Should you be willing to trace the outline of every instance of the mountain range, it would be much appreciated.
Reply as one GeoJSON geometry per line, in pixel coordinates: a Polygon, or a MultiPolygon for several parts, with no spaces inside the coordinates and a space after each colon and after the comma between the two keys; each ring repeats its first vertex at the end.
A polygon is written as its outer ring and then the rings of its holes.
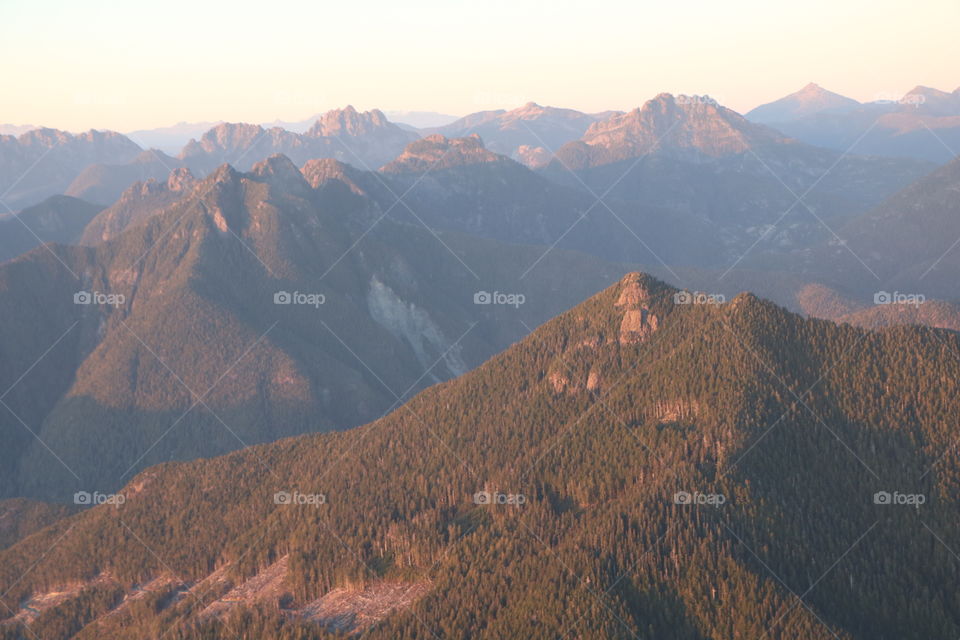
{"type": "Polygon", "coordinates": [[[908,326],[876,332],[798,317],[747,293],[724,304],[677,304],[679,291],[643,274],[631,273],[466,375],[423,391],[381,419],[345,433],[309,435],[245,449],[225,457],[152,467],[133,478],[114,499],[54,523],[0,553],[6,638],[31,631],[45,638],[210,637],[331,638],[358,633],[370,638],[441,637],[500,638],[588,637],[912,639],[953,636],[960,632],[953,594],[957,540],[957,454],[953,446],[958,397],[944,381],[960,376],[960,342],[953,332],[908,326]]]}
{"type": "Polygon", "coordinates": [[[221,124],[207,132],[198,140],[191,140],[178,156],[191,170],[205,172],[224,162],[231,162],[241,168],[248,168],[265,156],[275,153],[283,153],[296,163],[301,164],[312,158],[333,157],[356,164],[376,168],[390,161],[411,141],[419,136],[388,121],[382,112],[376,110],[361,113],[349,106],[344,109],[327,112],[305,133],[298,134],[276,127],[267,130],[258,125],[234,124],[221,124]]]}
{"type": "Polygon", "coordinates": [[[45,242],[71,243],[78,242],[87,226],[102,209],[102,207],[70,196],[51,196],[39,204],[24,209],[13,215],[0,216],[0,262],[11,260],[45,242]]]}
{"type": "Polygon", "coordinates": [[[932,170],[934,165],[920,161],[844,154],[803,144],[763,125],[754,124],[705,96],[674,96],[663,93],[636,110],[593,124],[580,140],[565,144],[542,172],[552,180],[592,194],[682,212],[714,228],[708,238],[719,250],[719,257],[708,261],[691,254],[688,263],[706,266],[730,265],[756,246],[778,251],[796,249],[829,239],[830,229],[879,203],[882,199],[932,170]]]}
{"type": "Polygon", "coordinates": [[[767,257],[766,264],[777,263],[786,269],[812,274],[847,290],[863,290],[870,286],[894,291],[922,293],[927,296],[955,300],[959,298],[955,276],[960,266],[960,255],[957,251],[957,241],[960,237],[960,158],[947,164],[893,195],[878,206],[854,218],[837,230],[842,242],[834,241],[799,252],[793,264],[790,257],[767,257]]]}
{"type": "Polygon", "coordinates": [[[592,124],[609,116],[613,113],[588,114],[573,110],[539,105],[532,101],[522,107],[511,110],[493,110],[474,113],[444,126],[426,130],[424,134],[439,134],[449,138],[455,138],[479,135],[491,151],[517,160],[533,168],[542,167],[553,152],[567,142],[578,139],[592,124]]]}
{"type": "MultiPolygon", "coordinates": [[[[244,170],[273,153],[284,153],[299,163],[313,158],[336,157],[363,166],[379,167],[395,157],[406,144],[419,136],[392,123],[378,110],[360,113],[350,106],[319,115],[303,134],[280,128],[241,123],[220,123],[202,130],[173,157],[160,149],[141,150],[133,140],[114,132],[91,132],[80,137],[56,130],[35,130],[17,137],[0,138],[0,167],[12,184],[0,183],[0,192],[9,191],[5,199],[10,206],[29,206],[54,193],[64,193],[106,206],[112,205],[133,182],[150,179],[163,180],[174,168],[187,167],[200,178],[227,161],[244,170]]],[[[148,142],[154,139],[147,135],[136,139],[148,142]]],[[[185,126],[178,129],[196,131],[185,126]]]]}
{"type": "Polygon", "coordinates": [[[628,111],[589,113],[534,104],[464,116],[336,109],[299,122],[190,124],[130,134],[33,129],[0,138],[0,444],[0,640],[443,638],[889,640],[960,637],[960,609],[954,596],[960,544],[960,449],[956,448],[960,369],[960,160],[946,154],[960,115],[960,94],[919,87],[903,96],[862,103],[813,85],[741,116],[707,96],[661,94],[628,111]]]}
{"type": "Polygon", "coordinates": [[[144,182],[93,219],[83,237],[89,246],[46,245],[0,266],[0,303],[8,329],[0,339],[6,411],[0,420],[4,443],[4,494],[63,498],[86,486],[115,489],[136,470],[154,462],[219,454],[242,446],[305,432],[346,428],[374,419],[410,392],[467,371],[524,334],[526,329],[575,303],[589,291],[611,281],[622,267],[581,255],[475,239],[391,220],[375,200],[324,180],[313,187],[290,160],[278,154],[241,173],[226,164],[201,180],[180,169],[164,183],[144,182]],[[474,296],[498,291],[521,295],[531,305],[478,304],[474,296]],[[520,282],[516,276],[542,257],[542,267],[520,282]],[[578,282],[568,282],[564,274],[578,272],[578,282]]]}
{"type": "Polygon", "coordinates": [[[21,134],[17,137],[10,135],[0,135],[0,199],[8,208],[15,209],[35,204],[52,195],[62,194],[77,175],[91,164],[106,162],[126,163],[134,159],[141,151],[138,146],[122,135],[112,132],[91,131],[76,135],[52,129],[34,129],[21,134]]]}
{"type": "Polygon", "coordinates": [[[788,135],[813,145],[861,154],[913,158],[942,163],[954,158],[960,148],[960,87],[951,93],[919,85],[902,96],[892,95],[879,96],[876,101],[861,104],[812,84],[798,92],[774,102],[756,108],[745,115],[749,119],[767,124],[788,135]]]}

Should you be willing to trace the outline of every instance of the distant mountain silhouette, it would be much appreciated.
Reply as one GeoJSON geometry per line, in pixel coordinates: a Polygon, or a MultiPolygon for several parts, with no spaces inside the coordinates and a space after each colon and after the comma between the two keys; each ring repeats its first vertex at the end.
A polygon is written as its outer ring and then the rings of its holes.
{"type": "Polygon", "coordinates": [[[0,197],[10,208],[17,209],[35,204],[52,195],[62,194],[76,177],[88,166],[95,163],[114,164],[124,164],[134,159],[141,151],[140,147],[123,135],[109,131],[91,131],[77,135],[53,129],[34,129],[16,136],[0,135],[0,197]]]}
{"type": "Polygon", "coordinates": [[[595,122],[604,116],[600,114],[592,115],[573,110],[539,105],[531,102],[518,109],[483,111],[468,115],[447,125],[429,130],[425,133],[438,133],[450,138],[465,137],[475,134],[479,135],[491,151],[539,167],[539,162],[532,158],[530,151],[521,151],[522,147],[542,149],[542,153],[550,154],[567,142],[578,138],[595,122]]]}
{"type": "Polygon", "coordinates": [[[208,131],[198,140],[191,140],[180,153],[179,159],[196,173],[203,174],[226,162],[245,170],[271,154],[283,153],[298,165],[315,158],[336,158],[343,161],[375,169],[392,160],[410,142],[420,136],[390,123],[379,109],[361,113],[350,106],[343,109],[330,111],[320,117],[309,130],[301,135],[278,127],[265,129],[259,125],[238,123],[223,123],[208,131]]]}
{"type": "Polygon", "coordinates": [[[858,101],[827,90],[814,83],[810,83],[801,90],[772,102],[758,106],[745,114],[746,118],[754,122],[773,124],[790,121],[824,112],[841,113],[853,110],[861,105],[858,101]]]}
{"type": "MultiPolygon", "coordinates": [[[[850,108],[824,109],[811,112],[792,112],[778,108],[780,101],[759,107],[749,113],[746,117],[769,124],[789,135],[810,144],[860,154],[920,159],[940,163],[950,160],[960,151],[960,91],[950,93],[919,85],[902,96],[885,96],[878,100],[850,108]]],[[[790,102],[790,96],[781,100],[790,102]]]]}

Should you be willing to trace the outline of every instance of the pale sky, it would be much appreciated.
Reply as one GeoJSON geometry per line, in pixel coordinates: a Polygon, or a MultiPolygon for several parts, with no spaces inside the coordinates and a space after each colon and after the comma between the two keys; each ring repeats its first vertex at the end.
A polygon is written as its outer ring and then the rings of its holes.
{"type": "Polygon", "coordinates": [[[591,111],[634,108],[660,92],[708,94],[740,112],[797,90],[810,81],[863,101],[925,85],[951,91],[960,86],[960,3],[956,0],[809,0],[802,2],[724,0],[570,2],[563,0],[260,1],[174,0],[147,2],[140,0],[0,0],[1,123],[44,125],[76,131],[95,127],[126,131],[190,121],[247,121],[298,120],[348,103],[362,109],[428,110],[460,115],[484,109],[513,108],[527,101],[591,111]]]}

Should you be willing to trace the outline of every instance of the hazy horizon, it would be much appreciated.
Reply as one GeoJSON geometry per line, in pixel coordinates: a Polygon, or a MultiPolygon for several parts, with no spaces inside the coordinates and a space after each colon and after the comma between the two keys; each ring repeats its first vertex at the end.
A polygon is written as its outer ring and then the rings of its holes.
{"type": "Polygon", "coordinates": [[[529,101],[590,112],[633,109],[661,92],[710,95],[740,113],[793,92],[810,82],[866,103],[882,95],[901,95],[919,84],[953,92],[960,80],[947,61],[960,58],[960,44],[952,30],[960,17],[960,4],[936,0],[908,12],[894,2],[810,3],[787,8],[754,1],[649,7],[617,3],[604,12],[587,13],[581,5],[534,2],[449,5],[431,0],[401,7],[378,1],[359,7],[292,4],[281,14],[264,16],[252,2],[195,5],[176,0],[159,12],[108,0],[90,6],[59,2],[7,2],[0,10],[0,52],[17,63],[9,70],[0,124],[45,126],[75,131],[93,128],[125,131],[170,126],[181,122],[302,120],[322,111],[351,104],[360,110],[431,111],[460,116],[485,109],[514,108],[529,101]]]}

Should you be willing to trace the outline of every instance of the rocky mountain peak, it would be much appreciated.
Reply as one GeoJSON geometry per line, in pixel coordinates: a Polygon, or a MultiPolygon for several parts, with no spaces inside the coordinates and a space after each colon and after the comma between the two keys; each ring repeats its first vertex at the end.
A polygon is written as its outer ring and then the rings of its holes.
{"type": "Polygon", "coordinates": [[[392,162],[383,167],[382,171],[389,173],[397,173],[415,171],[425,171],[429,168],[444,169],[459,166],[491,162],[510,161],[505,158],[486,149],[482,140],[478,134],[457,138],[448,138],[440,134],[433,134],[409,144],[401,155],[392,162]]]}
{"type": "Polygon", "coordinates": [[[321,159],[312,159],[303,165],[301,172],[309,184],[316,189],[331,181],[336,180],[346,184],[352,192],[358,195],[366,194],[364,189],[359,186],[358,182],[360,171],[347,164],[332,158],[325,158],[321,159]]]}
{"type": "Polygon", "coordinates": [[[547,166],[552,158],[552,154],[545,148],[541,146],[525,145],[520,145],[517,150],[516,155],[520,162],[532,169],[537,169],[547,166]]]}
{"type": "Polygon", "coordinates": [[[183,192],[193,187],[196,183],[196,179],[190,169],[185,167],[181,167],[173,170],[168,177],[167,182],[167,187],[170,191],[177,192],[183,192]]]}
{"type": "Polygon", "coordinates": [[[352,105],[348,105],[344,108],[331,110],[324,113],[308,131],[306,135],[318,137],[333,136],[357,136],[368,135],[381,128],[391,128],[395,127],[378,108],[365,112],[358,112],[352,105]]]}
{"type": "Polygon", "coordinates": [[[581,141],[588,145],[612,151],[617,160],[662,150],[699,152],[711,157],[743,152],[759,144],[783,140],[773,130],[750,123],[737,113],[718,104],[707,96],[675,96],[662,92],[639,109],[592,124],[581,141]]]}
{"type": "Polygon", "coordinates": [[[530,101],[521,107],[509,113],[511,113],[519,117],[537,117],[544,114],[548,109],[532,101],[530,101]]]}
{"type": "Polygon", "coordinates": [[[810,82],[801,89],[775,101],[759,106],[747,113],[747,118],[753,121],[766,123],[785,122],[812,115],[824,111],[842,111],[854,109],[861,105],[858,101],[827,90],[814,82],[810,82]]]}
{"type": "Polygon", "coordinates": [[[249,174],[282,190],[286,193],[302,196],[306,195],[311,188],[304,176],[294,163],[286,155],[277,153],[255,164],[249,174]]]}

